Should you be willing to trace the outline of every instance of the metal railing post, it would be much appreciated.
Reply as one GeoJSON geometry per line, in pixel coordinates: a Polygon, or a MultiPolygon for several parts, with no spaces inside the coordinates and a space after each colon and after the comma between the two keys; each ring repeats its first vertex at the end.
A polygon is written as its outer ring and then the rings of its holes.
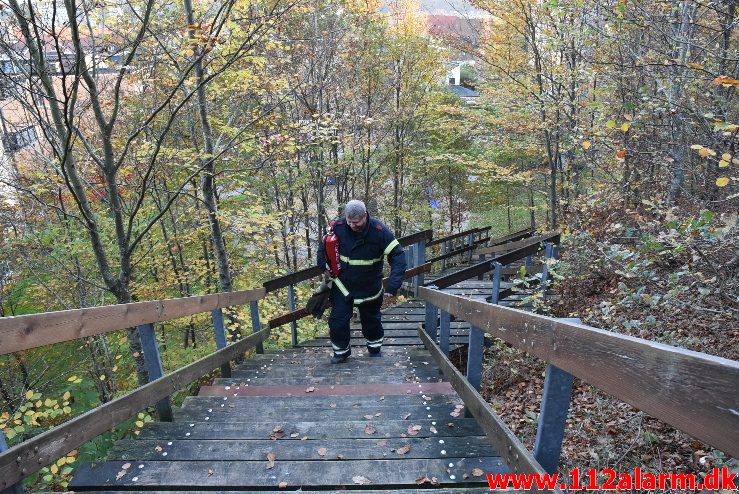
{"type": "MultiPolygon", "coordinates": [[[[296,310],[296,296],[295,291],[294,284],[290,284],[288,287],[288,307],[291,312],[296,310]]],[[[291,336],[292,346],[294,347],[298,346],[297,320],[293,320],[291,323],[291,336]]]]}
{"type": "MultiPolygon", "coordinates": [[[[253,334],[261,330],[261,325],[258,306],[258,301],[250,301],[250,311],[252,326],[253,334]]],[[[263,354],[264,352],[263,345],[261,341],[256,347],[256,354],[263,354]]]]}
{"type": "Polygon", "coordinates": [[[467,368],[466,375],[468,382],[479,392],[481,383],[482,367],[484,348],[484,332],[478,327],[471,325],[469,334],[468,345],[467,368]]]}
{"type": "MultiPolygon", "coordinates": [[[[416,244],[415,255],[415,265],[420,266],[426,263],[426,240],[421,240],[416,244]]],[[[419,273],[414,277],[413,284],[413,291],[414,297],[418,297],[419,286],[422,286],[424,282],[424,273],[419,273]]]]}
{"type": "MultiPolygon", "coordinates": [[[[219,349],[227,347],[223,314],[222,309],[218,308],[211,311],[217,350],[219,349]]],[[[231,378],[231,370],[230,363],[228,362],[220,366],[221,372],[221,377],[227,378],[231,378]]]]}
{"type": "Polygon", "coordinates": [[[496,261],[493,261],[493,271],[492,278],[493,284],[491,298],[491,304],[498,304],[499,302],[500,287],[502,270],[502,264],[496,261]]]}
{"type": "MultiPolygon", "coordinates": [[[[448,253],[448,241],[444,241],[442,244],[442,253],[443,255],[448,253]]],[[[447,260],[445,257],[442,261],[442,270],[443,272],[446,268],[447,264],[447,260]]]]}
{"type": "Polygon", "coordinates": [[[436,342],[437,336],[437,325],[438,311],[437,307],[427,301],[425,307],[425,330],[428,335],[436,342]]]}
{"type": "MultiPolygon", "coordinates": [[[[23,489],[22,482],[18,483],[10,486],[0,492],[0,494],[23,494],[23,489]]],[[[9,449],[8,445],[6,441],[4,433],[0,430],[0,453],[2,453],[9,449]]]]}
{"type": "Polygon", "coordinates": [[[440,317],[440,332],[439,341],[440,347],[442,351],[447,356],[449,355],[450,343],[450,328],[451,316],[449,312],[441,310],[440,317]]]}
{"type": "MultiPolygon", "coordinates": [[[[156,340],[154,329],[152,324],[144,324],[137,327],[141,342],[143,353],[145,363],[150,382],[163,377],[164,373],[160,354],[156,340]]],[[[169,395],[156,403],[156,409],[160,421],[169,422],[173,421],[169,395]]]]}
{"type": "MultiPolygon", "coordinates": [[[[479,257],[479,262],[484,262],[486,259],[486,255],[484,254],[480,254],[479,257]]],[[[478,275],[477,279],[480,281],[484,280],[483,279],[483,273],[482,273],[478,275]]]]}
{"type": "MultiPolygon", "coordinates": [[[[538,420],[538,426],[533,455],[546,471],[551,474],[557,472],[561,452],[561,448],[565,430],[566,420],[570,404],[574,376],[558,368],[552,364],[548,364],[546,369],[544,386],[542,398],[541,410],[538,420]]],[[[579,318],[563,318],[562,320],[570,322],[581,323],[579,318]]]]}
{"type": "Polygon", "coordinates": [[[468,258],[467,262],[471,264],[473,254],[474,238],[475,233],[471,233],[469,234],[468,235],[468,247],[469,249],[468,254],[468,258]]]}

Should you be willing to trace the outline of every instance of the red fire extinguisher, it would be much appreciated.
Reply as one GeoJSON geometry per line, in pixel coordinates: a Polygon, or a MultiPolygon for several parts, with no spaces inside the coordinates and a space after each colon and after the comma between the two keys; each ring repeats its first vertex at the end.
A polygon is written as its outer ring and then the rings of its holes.
{"type": "Polygon", "coordinates": [[[325,254],[327,265],[332,277],[336,278],[341,274],[341,270],[339,248],[339,237],[334,232],[333,228],[334,226],[334,222],[330,222],[328,233],[323,238],[325,254]]]}

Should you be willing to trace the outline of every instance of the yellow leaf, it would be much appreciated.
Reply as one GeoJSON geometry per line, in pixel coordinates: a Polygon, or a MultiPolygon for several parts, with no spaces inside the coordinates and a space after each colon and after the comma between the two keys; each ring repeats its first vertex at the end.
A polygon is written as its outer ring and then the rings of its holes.
{"type": "Polygon", "coordinates": [[[587,150],[588,149],[591,147],[591,142],[589,141],[583,141],[581,145],[583,149],[587,150]]]}
{"type": "Polygon", "coordinates": [[[718,187],[723,187],[729,184],[729,178],[727,177],[720,177],[715,182],[718,187]]]}
{"type": "Polygon", "coordinates": [[[719,168],[725,168],[729,166],[729,162],[725,160],[720,160],[719,163],[719,168]]]}
{"type": "Polygon", "coordinates": [[[732,86],[739,86],[739,80],[731,78],[727,76],[720,76],[716,78],[715,78],[713,82],[717,85],[723,85],[727,87],[732,86]]]}
{"type": "Polygon", "coordinates": [[[63,457],[58,460],[57,459],[56,465],[59,466],[64,466],[62,465],[66,464],[66,457],[63,457]]]}
{"type": "Polygon", "coordinates": [[[68,391],[66,392],[65,392],[63,396],[63,400],[68,401],[71,396],[70,392],[68,391]]]}
{"type": "Polygon", "coordinates": [[[30,390],[26,392],[25,396],[27,400],[31,400],[33,397],[33,392],[34,391],[30,390]]]}
{"type": "Polygon", "coordinates": [[[58,472],[58,468],[56,464],[52,464],[50,468],[52,474],[57,474],[58,472]]]}
{"type": "Polygon", "coordinates": [[[702,157],[715,156],[716,152],[709,148],[703,148],[699,150],[699,155],[702,157]]]}
{"type": "Polygon", "coordinates": [[[615,128],[616,124],[617,123],[613,120],[610,120],[605,123],[606,128],[615,128]]]}
{"type": "Polygon", "coordinates": [[[105,381],[106,377],[105,375],[102,375],[98,378],[102,381],[105,381]]]}
{"type": "Polygon", "coordinates": [[[144,426],[144,422],[142,421],[136,421],[135,424],[136,426],[141,428],[142,427],[144,426]]]}
{"type": "Polygon", "coordinates": [[[74,382],[77,378],[77,376],[72,376],[67,380],[70,382],[74,382]]]}
{"type": "Polygon", "coordinates": [[[630,124],[626,122],[622,124],[620,128],[621,131],[626,132],[629,130],[630,126],[630,124]]]}
{"type": "Polygon", "coordinates": [[[703,146],[699,144],[694,144],[689,147],[694,150],[698,150],[703,149],[703,146]]]}
{"type": "Polygon", "coordinates": [[[732,156],[731,154],[727,153],[723,153],[721,159],[727,161],[727,162],[731,160],[732,156]]]}
{"type": "Polygon", "coordinates": [[[696,69],[701,70],[705,67],[704,66],[696,63],[688,63],[687,65],[688,67],[696,69]]]}
{"type": "Polygon", "coordinates": [[[43,402],[40,400],[39,400],[35,403],[35,407],[37,408],[41,408],[43,406],[43,402]]]}

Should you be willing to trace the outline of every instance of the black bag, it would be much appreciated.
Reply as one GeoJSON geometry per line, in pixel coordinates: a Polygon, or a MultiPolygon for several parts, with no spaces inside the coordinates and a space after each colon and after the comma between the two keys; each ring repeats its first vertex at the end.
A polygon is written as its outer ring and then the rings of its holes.
{"type": "Polygon", "coordinates": [[[330,293],[332,285],[332,280],[327,282],[322,282],[321,284],[309,299],[306,304],[306,311],[312,315],[317,319],[321,319],[324,312],[331,306],[330,299],[330,293]]]}

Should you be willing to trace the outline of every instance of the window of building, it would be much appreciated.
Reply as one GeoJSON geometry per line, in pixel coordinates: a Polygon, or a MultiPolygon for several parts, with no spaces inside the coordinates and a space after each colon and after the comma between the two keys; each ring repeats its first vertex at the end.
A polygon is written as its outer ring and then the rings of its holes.
{"type": "Polygon", "coordinates": [[[449,80],[449,85],[456,85],[456,79],[454,77],[450,77],[449,80]]]}

